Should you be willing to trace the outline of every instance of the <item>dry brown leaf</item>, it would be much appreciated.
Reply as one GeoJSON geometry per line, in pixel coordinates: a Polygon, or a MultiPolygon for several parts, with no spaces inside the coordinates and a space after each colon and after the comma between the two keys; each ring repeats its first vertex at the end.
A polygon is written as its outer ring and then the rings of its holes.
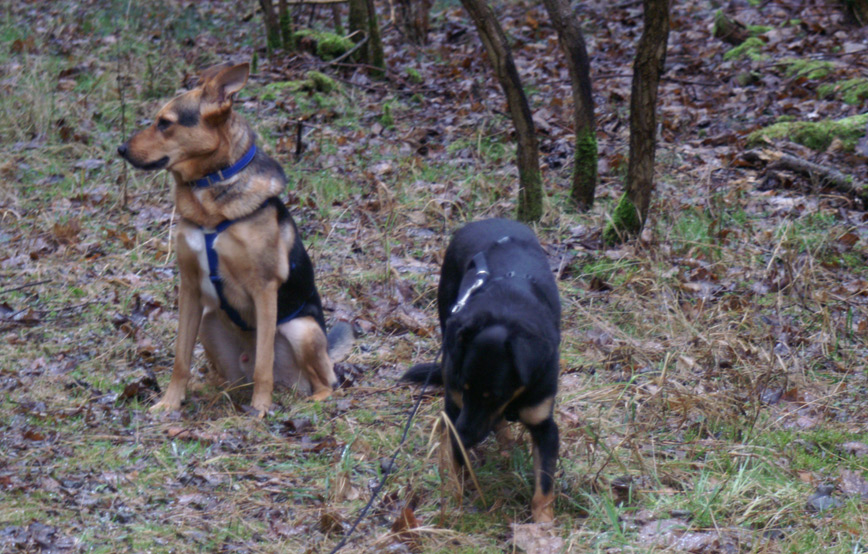
{"type": "Polygon", "coordinates": [[[521,549],[527,554],[553,554],[562,552],[564,545],[564,540],[558,536],[556,527],[551,523],[532,523],[530,524],[513,524],[513,541],[516,546],[521,549]]]}

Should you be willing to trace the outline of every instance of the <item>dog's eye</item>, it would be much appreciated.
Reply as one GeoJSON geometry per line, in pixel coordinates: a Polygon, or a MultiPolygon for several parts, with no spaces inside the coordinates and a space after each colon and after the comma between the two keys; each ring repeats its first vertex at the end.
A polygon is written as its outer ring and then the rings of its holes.
{"type": "Polygon", "coordinates": [[[172,122],[164,118],[159,118],[157,122],[157,129],[162,132],[163,131],[167,130],[172,124],[172,122]]]}

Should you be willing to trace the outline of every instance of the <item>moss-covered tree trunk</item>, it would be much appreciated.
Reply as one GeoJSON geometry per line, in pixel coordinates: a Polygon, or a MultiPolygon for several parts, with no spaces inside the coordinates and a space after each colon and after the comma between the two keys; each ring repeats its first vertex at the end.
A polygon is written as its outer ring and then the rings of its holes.
{"type": "Polygon", "coordinates": [[[367,38],[367,42],[357,53],[356,60],[375,67],[380,70],[385,68],[383,48],[373,0],[349,0],[348,26],[353,39],[357,43],[367,38]]]}
{"type": "Polygon", "coordinates": [[[598,153],[595,130],[594,105],[593,101],[589,62],[585,43],[578,20],[573,14],[568,0],[543,0],[558,35],[560,44],[566,56],[570,76],[574,106],[575,148],[575,159],[571,197],[578,208],[583,211],[589,209],[593,204],[597,178],[598,153]]]}
{"type": "Polygon", "coordinates": [[[541,175],[539,165],[539,148],[530,108],[526,97],[505,35],[491,7],[483,0],[461,0],[462,4],[473,20],[493,66],[496,75],[505,94],[517,137],[517,163],[519,171],[519,194],[517,212],[517,218],[522,221],[538,221],[542,214],[542,194],[541,175]]]}
{"type": "Polygon", "coordinates": [[[656,143],[656,117],[658,84],[664,68],[669,29],[669,0],[644,0],[644,26],[634,63],[631,92],[629,158],[626,189],[604,232],[603,238],[608,243],[615,243],[640,232],[646,220],[654,187],[654,166],[656,143]]]}
{"type": "Polygon", "coordinates": [[[287,0],[279,0],[278,5],[278,18],[282,44],[284,49],[288,51],[294,50],[293,37],[292,20],[290,12],[288,8],[287,0]]]}
{"type": "Polygon", "coordinates": [[[269,57],[276,49],[281,48],[281,34],[280,25],[271,0],[258,0],[263,14],[263,18],[266,30],[267,49],[269,57]]]}

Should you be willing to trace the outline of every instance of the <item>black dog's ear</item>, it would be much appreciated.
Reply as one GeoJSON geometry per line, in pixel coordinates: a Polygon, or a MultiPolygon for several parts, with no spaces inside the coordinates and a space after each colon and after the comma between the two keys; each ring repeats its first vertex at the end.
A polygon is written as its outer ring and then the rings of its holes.
{"type": "Polygon", "coordinates": [[[547,362],[551,354],[552,347],[548,340],[537,337],[522,334],[513,338],[507,342],[507,347],[509,351],[515,368],[522,385],[527,386],[531,384],[532,377],[539,366],[547,362]]]}

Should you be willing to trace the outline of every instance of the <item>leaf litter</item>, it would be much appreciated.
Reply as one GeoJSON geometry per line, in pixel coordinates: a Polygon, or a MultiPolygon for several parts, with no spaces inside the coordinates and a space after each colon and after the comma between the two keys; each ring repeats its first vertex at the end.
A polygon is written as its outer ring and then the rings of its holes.
{"type": "MultiPolygon", "coordinates": [[[[129,171],[130,204],[120,210],[121,167],[112,150],[120,140],[116,45],[137,39],[117,29],[102,35],[87,21],[110,2],[10,3],[9,18],[34,32],[12,39],[0,66],[0,86],[8,96],[29,89],[32,111],[17,104],[2,128],[7,162],[1,167],[0,290],[51,279],[0,297],[3,348],[0,384],[10,395],[0,427],[0,484],[13,500],[0,514],[0,545],[21,550],[127,549],[124,527],[156,520],[179,532],[145,532],[154,548],[217,549],[252,552],[328,548],[364,502],[413,400],[394,380],[409,363],[433,358],[437,351],[436,278],[446,235],[463,219],[512,214],[516,175],[503,99],[468,17],[457,7],[435,8],[429,47],[410,50],[393,27],[384,33],[390,71],[381,82],[350,66],[337,75],[353,108],[313,93],[270,98],[262,91],[269,83],[299,79],[318,62],[307,54],[264,57],[240,103],[294,179],[287,198],[316,263],[329,315],[351,321],[360,335],[356,351],[340,372],[345,388],[316,409],[290,393],[279,394],[273,423],[254,424],[241,414],[246,391],[193,390],[183,412],[159,422],[144,411],[171,366],[177,307],[168,180],[129,171]],[[59,53],[63,57],[43,84],[26,70],[59,53]],[[305,113],[302,159],[294,161],[295,116],[305,113]],[[422,84],[406,80],[402,68],[412,66],[424,77],[422,84]],[[48,89],[63,113],[39,103],[48,89]],[[317,180],[346,184],[336,195],[317,180]],[[395,124],[380,120],[390,102],[395,124]],[[102,537],[81,540],[97,524],[102,537]],[[15,513],[42,514],[24,522],[15,513]]],[[[436,393],[426,398],[410,443],[394,469],[390,510],[362,523],[353,547],[360,552],[386,534],[439,525],[452,533],[418,532],[405,548],[552,549],[592,544],[608,517],[583,499],[612,498],[623,517],[640,501],[655,509],[627,536],[635,545],[690,551],[743,551],[765,528],[811,526],[784,514],[779,504],[804,507],[819,483],[835,481],[839,489],[818,498],[864,500],[865,470],[849,461],[819,469],[802,463],[796,452],[824,452],[859,461],[865,442],[866,216],[846,199],[799,175],[763,173],[740,159],[746,134],[781,118],[841,118],[865,109],[817,94],[820,82],[788,76],[780,59],[830,54],[835,81],[864,74],[866,57],[854,55],[862,36],[834,9],[799,3],[733,3],[740,22],[772,27],[762,35],[767,60],[722,59],[729,46],[710,37],[711,8],[697,2],[677,3],[661,91],[658,191],[648,228],[639,242],[614,250],[602,250],[598,231],[619,191],[627,156],[629,75],[642,13],[637,3],[586,2],[576,8],[586,28],[598,114],[601,178],[598,207],[586,216],[572,214],[565,203],[572,159],[571,98],[566,69],[543,7],[521,1],[500,11],[539,125],[549,210],[538,230],[559,277],[564,305],[563,377],[558,412],[563,431],[557,525],[544,530],[525,522],[531,469],[520,441],[511,453],[517,467],[481,446],[483,487],[508,507],[492,515],[481,513],[470,491],[459,507],[439,495],[426,459],[431,421],[440,409],[436,393]],[[696,473],[723,459],[795,469],[774,486],[731,497],[714,508],[715,525],[698,525],[666,506],[701,516],[686,500],[697,486],[696,473]],[[773,433],[824,433],[842,433],[827,444],[814,434],[789,449],[752,441],[773,433]],[[407,488],[423,493],[407,529],[395,530],[407,488]],[[749,85],[738,84],[742,73],[756,76],[749,85]]],[[[153,3],[134,24],[156,56],[125,58],[127,133],[187,81],[197,68],[225,58],[249,58],[262,39],[258,15],[243,24],[226,5],[153,3]],[[188,24],[199,34],[180,38],[188,24]]],[[[864,155],[833,146],[820,153],[789,143],[765,144],[868,180],[864,155]]],[[[723,471],[712,480],[724,496],[732,487],[723,471]]],[[[207,365],[198,352],[194,374],[207,376],[207,365]]],[[[327,25],[326,14],[310,10],[310,20],[327,25]]],[[[848,545],[844,534],[820,540],[848,545]]],[[[842,517],[840,505],[822,517],[842,517]]]]}

